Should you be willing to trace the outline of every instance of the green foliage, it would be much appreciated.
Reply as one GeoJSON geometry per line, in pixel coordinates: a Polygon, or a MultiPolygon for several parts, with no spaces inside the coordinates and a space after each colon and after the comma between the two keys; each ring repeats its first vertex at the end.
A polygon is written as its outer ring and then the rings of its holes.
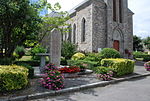
{"type": "Polygon", "coordinates": [[[38,13],[38,12],[34,6],[29,3],[29,0],[1,0],[0,3],[0,27],[1,35],[0,39],[2,43],[2,45],[1,49],[6,49],[0,54],[5,54],[1,56],[3,57],[1,58],[6,57],[11,57],[13,53],[16,48],[16,46],[23,46],[27,39],[28,40],[36,40],[40,29],[41,29],[39,25],[41,22],[41,18],[38,13]]]}
{"type": "Polygon", "coordinates": [[[146,54],[145,54],[141,57],[143,57],[143,61],[150,61],[150,55],[146,54]]]}
{"type": "Polygon", "coordinates": [[[9,66],[1,65],[0,68],[0,92],[3,92],[8,91],[21,89],[27,85],[28,83],[28,76],[27,78],[28,74],[28,69],[25,68],[21,66],[17,66],[15,65],[9,66]]]}
{"type": "Polygon", "coordinates": [[[113,70],[112,68],[100,66],[101,67],[96,67],[92,70],[96,73],[99,74],[106,74],[110,71],[114,71],[113,70]]]}
{"type": "Polygon", "coordinates": [[[24,63],[19,63],[16,65],[22,66],[28,69],[28,78],[33,78],[34,76],[34,68],[28,64],[24,63]]]}
{"type": "Polygon", "coordinates": [[[39,66],[40,65],[40,61],[38,60],[29,60],[27,61],[15,61],[14,64],[29,64],[31,66],[39,66]]]}
{"type": "Polygon", "coordinates": [[[116,50],[112,48],[104,48],[100,53],[102,58],[120,58],[121,57],[120,53],[116,50]]]}
{"type": "Polygon", "coordinates": [[[127,59],[102,59],[101,62],[102,67],[103,66],[112,68],[113,70],[116,74],[116,76],[121,76],[131,73],[133,73],[134,69],[134,61],[127,59]]]}
{"type": "Polygon", "coordinates": [[[77,46],[68,41],[64,41],[62,44],[61,54],[64,58],[65,56],[65,59],[69,59],[73,56],[72,55],[76,53],[76,50],[77,46]]]}
{"type": "Polygon", "coordinates": [[[143,58],[143,56],[145,53],[138,51],[137,52],[133,52],[133,55],[135,59],[138,58],[143,58]]]}
{"type": "Polygon", "coordinates": [[[143,52],[133,52],[134,59],[139,58],[143,58],[143,61],[150,61],[150,55],[147,54],[143,52]]]}
{"type": "Polygon", "coordinates": [[[101,59],[101,55],[98,53],[88,53],[84,60],[96,61],[100,61],[101,59]]]}
{"type": "Polygon", "coordinates": [[[18,59],[23,58],[21,57],[25,55],[25,50],[23,46],[17,46],[15,50],[14,51],[13,56],[18,59]]]}
{"type": "Polygon", "coordinates": [[[100,66],[102,67],[96,67],[95,70],[96,74],[97,72],[97,77],[102,80],[107,81],[111,80],[113,75],[114,74],[112,69],[110,68],[104,67],[100,66]]]}
{"type": "Polygon", "coordinates": [[[143,50],[142,39],[141,38],[136,36],[135,34],[133,37],[133,50],[136,51],[142,51],[143,50]]]}
{"type": "Polygon", "coordinates": [[[12,58],[3,58],[1,59],[0,57],[0,65],[11,65],[14,61],[15,60],[12,56],[12,58]]]}
{"type": "Polygon", "coordinates": [[[37,56],[38,53],[46,53],[46,49],[39,45],[36,45],[35,47],[31,49],[31,52],[32,60],[40,60],[40,56],[37,56]]]}
{"type": "Polygon", "coordinates": [[[100,61],[102,60],[102,55],[98,53],[91,53],[87,54],[87,55],[84,59],[85,61],[89,61],[98,62],[99,64],[97,65],[100,65],[100,61]]]}
{"type": "Polygon", "coordinates": [[[74,54],[71,58],[71,60],[77,60],[85,58],[85,55],[82,53],[78,53],[74,54]]]}
{"type": "Polygon", "coordinates": [[[98,66],[98,62],[91,61],[81,60],[69,60],[67,61],[68,65],[73,66],[79,66],[79,67],[84,64],[88,65],[85,67],[91,69],[98,66]]]}
{"type": "Polygon", "coordinates": [[[147,38],[143,40],[144,44],[146,47],[146,48],[150,50],[150,37],[147,37],[147,38]]]}
{"type": "Polygon", "coordinates": [[[67,65],[67,60],[63,57],[61,57],[61,61],[60,64],[63,65],[67,65]]]}

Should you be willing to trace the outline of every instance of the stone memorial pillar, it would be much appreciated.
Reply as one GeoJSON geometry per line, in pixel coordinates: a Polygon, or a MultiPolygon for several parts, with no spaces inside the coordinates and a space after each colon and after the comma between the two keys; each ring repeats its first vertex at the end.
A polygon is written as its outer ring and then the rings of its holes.
{"type": "Polygon", "coordinates": [[[56,66],[60,66],[61,52],[61,32],[59,30],[55,29],[54,28],[51,32],[50,47],[50,63],[52,63],[56,65],[56,66]]]}

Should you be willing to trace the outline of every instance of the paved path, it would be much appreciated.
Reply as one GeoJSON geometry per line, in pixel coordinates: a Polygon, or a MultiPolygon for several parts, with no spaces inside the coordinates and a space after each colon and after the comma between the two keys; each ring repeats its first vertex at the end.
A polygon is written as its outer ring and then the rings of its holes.
{"type": "Polygon", "coordinates": [[[120,83],[112,85],[106,86],[107,87],[102,87],[86,90],[74,93],[66,94],[59,96],[48,98],[41,99],[35,100],[31,100],[34,101],[150,101],[150,77],[146,77],[148,78],[135,79],[131,81],[127,81],[120,83]]]}

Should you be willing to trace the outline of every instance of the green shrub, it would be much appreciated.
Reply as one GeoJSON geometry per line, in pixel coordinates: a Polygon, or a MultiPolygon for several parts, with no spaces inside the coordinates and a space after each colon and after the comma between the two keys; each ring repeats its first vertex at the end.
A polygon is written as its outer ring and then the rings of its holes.
{"type": "Polygon", "coordinates": [[[77,53],[73,55],[71,59],[72,60],[77,60],[85,58],[85,55],[82,53],[77,53]]]}
{"type": "Polygon", "coordinates": [[[116,74],[116,76],[122,76],[128,74],[133,73],[134,69],[134,61],[127,59],[102,59],[101,62],[102,67],[103,66],[112,68],[113,70],[116,74]]]}
{"type": "Polygon", "coordinates": [[[72,42],[65,41],[62,43],[61,56],[65,57],[65,59],[69,60],[67,59],[71,59],[72,55],[76,53],[77,46],[76,45],[71,43],[72,42]]]}
{"type": "Polygon", "coordinates": [[[8,91],[21,89],[27,85],[28,83],[28,76],[27,78],[28,74],[28,69],[24,68],[25,67],[15,65],[9,66],[1,65],[0,68],[0,92],[3,92],[8,91]]]}
{"type": "Polygon", "coordinates": [[[101,61],[102,57],[101,54],[97,53],[91,53],[87,54],[87,55],[84,60],[91,61],[98,61],[96,62],[101,61]]]}
{"type": "Polygon", "coordinates": [[[68,65],[73,66],[79,66],[79,67],[83,64],[87,64],[87,67],[86,68],[92,69],[93,67],[97,67],[98,65],[97,66],[98,62],[89,61],[81,60],[69,60],[67,61],[68,65]]]}
{"type": "MultiPolygon", "coordinates": [[[[14,64],[27,64],[31,66],[39,66],[40,65],[40,61],[38,60],[30,60],[28,61],[15,61],[14,64]]],[[[46,63],[48,63],[47,61],[46,63]]]]}
{"type": "Polygon", "coordinates": [[[13,58],[2,58],[4,59],[0,59],[0,65],[9,65],[13,64],[13,63],[15,59],[13,58]]]}
{"type": "Polygon", "coordinates": [[[143,58],[143,56],[145,53],[139,51],[137,52],[133,52],[133,55],[134,59],[139,58],[143,58]]]}
{"type": "Polygon", "coordinates": [[[134,59],[139,58],[143,58],[143,61],[150,61],[150,55],[146,54],[143,52],[133,52],[134,59]]]}
{"type": "Polygon", "coordinates": [[[144,54],[143,56],[142,54],[143,60],[144,61],[150,61],[150,55],[146,54],[144,54]]]}
{"type": "Polygon", "coordinates": [[[113,71],[113,69],[108,67],[98,66],[100,67],[96,67],[92,70],[96,73],[99,74],[107,74],[109,70],[110,71],[113,71]]]}
{"type": "Polygon", "coordinates": [[[46,49],[39,45],[35,46],[35,47],[31,49],[31,52],[32,60],[40,60],[40,56],[37,56],[38,53],[46,53],[46,49]]]}
{"type": "Polygon", "coordinates": [[[24,63],[19,63],[16,65],[22,66],[28,69],[28,78],[33,78],[34,76],[34,69],[31,65],[24,63]]]}
{"type": "Polygon", "coordinates": [[[60,64],[63,65],[67,65],[67,59],[66,61],[65,57],[61,57],[61,59],[60,64]]]}
{"type": "Polygon", "coordinates": [[[25,55],[25,50],[23,46],[17,46],[15,50],[14,51],[13,56],[18,59],[23,58],[21,57],[25,55]]]}
{"type": "Polygon", "coordinates": [[[100,53],[102,58],[120,58],[121,57],[120,53],[116,50],[112,48],[104,48],[100,53]]]}

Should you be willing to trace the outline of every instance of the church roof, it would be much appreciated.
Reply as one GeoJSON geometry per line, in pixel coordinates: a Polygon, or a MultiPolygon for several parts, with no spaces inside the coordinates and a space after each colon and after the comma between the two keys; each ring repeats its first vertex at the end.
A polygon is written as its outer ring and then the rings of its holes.
{"type": "MultiPolygon", "coordinates": [[[[83,1],[70,10],[69,13],[70,15],[76,13],[77,10],[80,9],[81,9],[89,5],[89,3],[90,5],[93,0],[85,0],[83,1]]],[[[104,0],[98,0],[96,1],[104,2],[104,0]]]]}
{"type": "Polygon", "coordinates": [[[90,1],[91,0],[84,0],[84,1],[80,3],[73,8],[69,11],[69,14],[75,13],[77,8],[81,7],[81,6],[90,1]]]}
{"type": "Polygon", "coordinates": [[[134,14],[128,7],[128,12],[133,15],[134,14]]]}

